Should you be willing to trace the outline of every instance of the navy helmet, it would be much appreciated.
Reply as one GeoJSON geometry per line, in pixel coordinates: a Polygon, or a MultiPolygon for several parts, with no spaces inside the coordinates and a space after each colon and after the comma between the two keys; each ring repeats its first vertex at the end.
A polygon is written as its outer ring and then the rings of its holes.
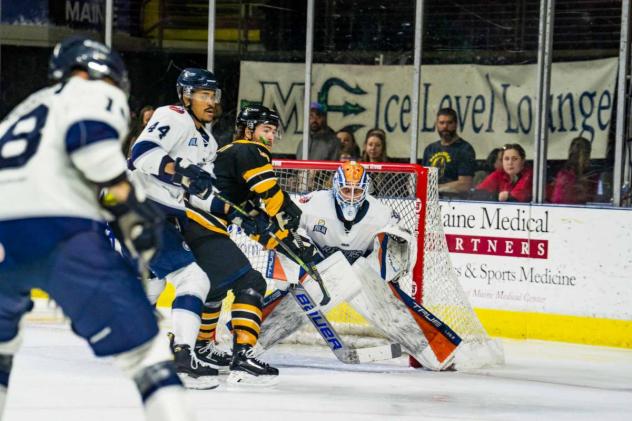
{"type": "Polygon", "coordinates": [[[108,78],[129,95],[129,81],[125,65],[118,53],[101,43],[85,37],[77,36],[72,36],[66,38],[55,46],[49,62],[48,77],[54,81],[62,81],[68,78],[74,70],[79,69],[86,71],[91,79],[99,79],[108,78]]]}
{"type": "Polygon", "coordinates": [[[239,128],[247,128],[253,130],[260,124],[270,124],[280,128],[281,121],[277,112],[262,105],[248,105],[241,109],[236,119],[236,126],[239,128]]]}
{"type": "Polygon", "coordinates": [[[183,103],[183,96],[189,96],[196,90],[203,89],[215,91],[215,101],[220,103],[221,97],[221,90],[214,74],[208,70],[200,68],[187,68],[182,71],[177,79],[176,86],[179,100],[183,103]]]}

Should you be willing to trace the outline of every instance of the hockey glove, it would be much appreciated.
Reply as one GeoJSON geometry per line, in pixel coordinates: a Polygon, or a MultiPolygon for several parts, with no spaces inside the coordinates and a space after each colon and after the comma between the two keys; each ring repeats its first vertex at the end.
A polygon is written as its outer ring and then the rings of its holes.
{"type": "Polygon", "coordinates": [[[164,219],[163,213],[152,203],[144,200],[144,197],[140,197],[132,186],[126,202],[122,203],[116,203],[109,198],[106,191],[102,197],[101,202],[104,208],[109,211],[114,215],[115,219],[110,225],[115,235],[126,247],[133,257],[141,257],[144,262],[149,262],[160,245],[160,241],[164,219]]]}
{"type": "Polygon", "coordinates": [[[294,203],[286,192],[283,192],[284,200],[280,210],[275,216],[278,224],[281,230],[286,230],[295,231],[299,227],[300,219],[302,212],[300,208],[294,203]]]}
{"type": "Polygon", "coordinates": [[[247,236],[261,236],[273,229],[270,218],[263,212],[257,212],[254,216],[252,212],[250,217],[245,217],[242,213],[235,210],[232,210],[228,215],[228,219],[234,224],[240,226],[247,236]]]}
{"type": "Polygon", "coordinates": [[[189,194],[198,196],[202,199],[206,199],[212,192],[212,175],[198,166],[193,164],[189,160],[181,158],[177,158],[175,162],[175,173],[172,178],[173,182],[182,186],[189,194]]]}
{"type": "MultiPolygon", "coordinates": [[[[302,236],[303,242],[303,247],[299,247],[293,239],[289,237],[283,240],[284,244],[288,246],[292,252],[304,262],[308,265],[311,265],[321,260],[320,255],[318,251],[315,247],[309,240],[302,236]]],[[[281,247],[277,247],[277,251],[285,255],[292,260],[292,257],[281,247]]]]}

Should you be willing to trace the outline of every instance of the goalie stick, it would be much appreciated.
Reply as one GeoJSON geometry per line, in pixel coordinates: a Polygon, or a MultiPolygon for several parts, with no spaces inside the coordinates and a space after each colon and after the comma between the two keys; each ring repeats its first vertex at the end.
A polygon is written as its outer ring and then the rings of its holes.
{"type": "MultiPolygon", "coordinates": [[[[355,364],[386,360],[397,358],[402,355],[401,345],[394,343],[374,347],[356,348],[345,345],[341,337],[336,331],[310,295],[300,282],[290,284],[289,289],[296,302],[320,335],[330,348],[338,360],[346,364],[355,364]]],[[[323,293],[323,299],[320,305],[325,305],[331,300],[326,290],[321,276],[314,266],[309,266],[286,245],[271,231],[270,236],[275,239],[294,261],[300,266],[317,282],[323,293]]],[[[215,197],[232,207],[245,218],[252,219],[253,217],[242,208],[234,204],[216,192],[214,192],[215,197]]],[[[303,245],[302,239],[299,245],[303,245]]]]}

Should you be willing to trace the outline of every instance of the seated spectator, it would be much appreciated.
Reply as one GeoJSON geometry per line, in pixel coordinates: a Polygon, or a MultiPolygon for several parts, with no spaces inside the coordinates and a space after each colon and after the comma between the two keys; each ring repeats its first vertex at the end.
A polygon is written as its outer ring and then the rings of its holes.
{"type": "Polygon", "coordinates": [[[502,149],[502,168],[497,170],[492,173],[481,183],[476,188],[478,193],[486,192],[492,200],[516,202],[530,202],[532,195],[532,187],[533,173],[532,168],[525,166],[526,156],[524,149],[518,144],[507,144],[502,149]]]}
{"type": "Polygon", "coordinates": [[[309,135],[308,156],[303,158],[303,140],[298,143],[296,155],[297,159],[322,160],[338,160],[340,153],[340,142],[337,138],[335,132],[327,125],[327,115],[325,105],[313,101],[310,105],[309,124],[310,130],[309,135]]]}
{"type": "Polygon", "coordinates": [[[494,148],[490,153],[484,162],[481,168],[475,172],[473,180],[473,185],[476,186],[482,182],[487,176],[496,170],[502,169],[502,148],[494,148]]]}
{"type": "Polygon", "coordinates": [[[348,160],[359,160],[361,156],[359,147],[352,132],[343,129],[338,131],[336,135],[339,140],[341,145],[340,158],[341,161],[348,160]]]}
{"type": "Polygon", "coordinates": [[[551,199],[551,203],[578,204],[584,204],[595,200],[598,180],[598,173],[589,171],[590,163],[591,145],[590,141],[582,137],[578,137],[573,139],[570,145],[568,159],[561,170],[557,174],[555,178],[551,199]]]}
{"type": "Polygon", "coordinates": [[[457,115],[454,109],[448,108],[438,110],[435,125],[440,139],[428,145],[424,151],[422,165],[429,167],[436,167],[439,171],[439,191],[443,196],[447,194],[454,197],[459,197],[470,191],[476,166],[474,148],[457,134],[457,115]]]}
{"type": "Polygon", "coordinates": [[[387,154],[386,133],[381,129],[375,128],[368,131],[365,137],[364,148],[362,155],[361,160],[365,162],[388,162],[389,160],[387,154]]]}

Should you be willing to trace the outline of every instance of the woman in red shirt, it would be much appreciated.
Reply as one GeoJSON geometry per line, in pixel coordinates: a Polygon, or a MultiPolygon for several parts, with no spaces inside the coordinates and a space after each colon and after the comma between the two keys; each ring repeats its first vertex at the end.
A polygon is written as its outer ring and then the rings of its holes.
{"type": "Polygon", "coordinates": [[[525,167],[526,155],[524,149],[518,144],[507,144],[502,149],[502,168],[493,172],[476,187],[476,191],[483,191],[493,195],[494,198],[500,201],[529,202],[532,196],[532,186],[533,172],[530,167],[525,167]]]}
{"type": "Polygon", "coordinates": [[[571,143],[569,150],[569,157],[563,168],[558,172],[555,179],[551,201],[553,203],[576,204],[583,204],[594,200],[595,195],[598,182],[598,174],[590,171],[590,163],[591,145],[590,141],[582,137],[576,137],[571,143]]]}

